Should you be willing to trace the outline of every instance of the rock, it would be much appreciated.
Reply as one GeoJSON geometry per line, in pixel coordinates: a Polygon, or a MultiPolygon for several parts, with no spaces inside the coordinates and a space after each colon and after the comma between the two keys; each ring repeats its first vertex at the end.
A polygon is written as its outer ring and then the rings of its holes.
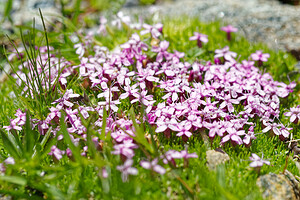
{"type": "Polygon", "coordinates": [[[209,22],[217,20],[223,23],[228,23],[239,28],[241,34],[245,36],[249,40],[253,42],[262,42],[268,45],[270,49],[279,50],[283,50],[292,53],[296,58],[300,60],[300,28],[299,24],[300,18],[300,6],[283,5],[279,1],[271,0],[249,0],[245,1],[235,0],[177,0],[172,3],[164,3],[143,7],[137,7],[123,8],[123,12],[130,15],[141,15],[144,17],[151,16],[151,14],[155,13],[161,17],[157,19],[161,19],[162,16],[177,17],[181,15],[185,15],[198,18],[202,21],[209,22]]]}
{"type": "Polygon", "coordinates": [[[10,196],[5,196],[7,195],[4,196],[0,194],[0,200],[10,200],[14,199],[10,196]]]}
{"type": "MultiPolygon", "coordinates": [[[[55,4],[55,0],[26,0],[28,1],[20,0],[14,0],[13,3],[12,10],[10,11],[10,15],[12,19],[14,25],[22,25],[33,22],[33,18],[35,18],[35,21],[36,27],[42,29],[42,25],[41,18],[39,12],[39,8],[40,8],[44,16],[47,20],[45,20],[46,25],[49,26],[57,17],[53,16],[55,15],[59,15],[60,13],[60,9],[58,4],[55,4]]],[[[1,11],[0,13],[0,18],[3,17],[1,11]]],[[[7,28],[11,28],[13,24],[8,24],[11,26],[7,28]]]]}
{"type": "Polygon", "coordinates": [[[285,173],[284,173],[286,177],[289,181],[293,189],[294,193],[296,197],[296,199],[300,199],[300,187],[299,182],[292,173],[287,170],[285,170],[285,173]]]}
{"type": "Polygon", "coordinates": [[[286,170],[285,174],[278,174],[270,173],[262,176],[258,178],[257,183],[257,184],[260,189],[262,193],[263,198],[264,198],[272,200],[295,200],[299,199],[299,183],[291,173],[286,170]]]}
{"type": "Polygon", "coordinates": [[[124,3],[124,7],[130,7],[139,6],[140,4],[138,0],[126,0],[125,5],[124,3]]]}
{"type": "Polygon", "coordinates": [[[209,170],[215,170],[218,165],[221,164],[225,163],[226,161],[230,160],[229,156],[225,152],[213,150],[209,150],[206,152],[207,166],[209,170]]]}

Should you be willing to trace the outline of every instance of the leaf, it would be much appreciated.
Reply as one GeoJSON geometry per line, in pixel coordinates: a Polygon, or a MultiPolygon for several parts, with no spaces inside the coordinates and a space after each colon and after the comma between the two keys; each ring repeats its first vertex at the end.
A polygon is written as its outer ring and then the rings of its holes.
{"type": "Polygon", "coordinates": [[[7,0],[5,7],[4,14],[4,18],[8,18],[11,23],[12,21],[12,20],[10,16],[10,13],[12,9],[13,4],[13,0],[7,0]]]}
{"type": "Polygon", "coordinates": [[[8,136],[4,131],[0,129],[2,141],[3,141],[3,145],[6,151],[14,158],[20,158],[20,156],[21,156],[17,146],[16,143],[11,141],[12,139],[12,137],[8,137],[8,136]]]}
{"type": "Polygon", "coordinates": [[[107,112],[105,106],[103,108],[103,114],[102,123],[101,132],[100,139],[103,140],[105,139],[105,134],[106,126],[107,112]]]}
{"type": "Polygon", "coordinates": [[[63,112],[62,112],[60,120],[60,131],[63,135],[63,137],[66,143],[72,152],[72,154],[77,161],[81,161],[81,157],[79,148],[77,146],[76,147],[72,141],[70,136],[67,130],[66,124],[65,124],[64,120],[66,116],[67,115],[63,112]]]}
{"type": "Polygon", "coordinates": [[[0,175],[0,180],[15,184],[19,185],[24,186],[27,184],[27,180],[25,178],[16,176],[10,176],[2,175],[1,177],[0,175]]]}
{"type": "Polygon", "coordinates": [[[66,198],[60,190],[59,190],[57,186],[55,186],[47,184],[48,185],[44,185],[46,186],[44,187],[47,192],[47,193],[51,194],[52,198],[55,199],[66,199],[66,198]]]}
{"type": "Polygon", "coordinates": [[[49,139],[52,129],[52,127],[50,127],[43,138],[43,139],[40,144],[41,144],[41,147],[44,148],[45,146],[45,145],[49,139]]]}
{"type": "MultiPolygon", "coordinates": [[[[11,190],[4,189],[0,189],[0,194],[4,194],[8,196],[12,196],[16,199],[35,199],[33,200],[40,199],[44,199],[40,197],[35,195],[31,195],[25,194],[25,193],[21,191],[11,190]],[[17,198],[18,197],[20,198],[17,198]]],[[[4,196],[3,198],[5,198],[4,196]]]]}
{"type": "Polygon", "coordinates": [[[154,150],[152,145],[150,145],[145,137],[145,133],[143,128],[141,127],[143,126],[138,125],[136,122],[136,117],[134,113],[133,108],[131,108],[129,112],[130,114],[131,119],[134,127],[136,131],[135,135],[137,136],[133,138],[137,141],[137,142],[141,144],[152,154],[154,153],[154,150]]]}
{"type": "Polygon", "coordinates": [[[26,111],[26,121],[24,129],[23,145],[24,153],[25,154],[29,156],[29,158],[31,158],[34,151],[34,147],[37,139],[38,133],[32,129],[30,117],[30,112],[28,111],[26,111]]]}

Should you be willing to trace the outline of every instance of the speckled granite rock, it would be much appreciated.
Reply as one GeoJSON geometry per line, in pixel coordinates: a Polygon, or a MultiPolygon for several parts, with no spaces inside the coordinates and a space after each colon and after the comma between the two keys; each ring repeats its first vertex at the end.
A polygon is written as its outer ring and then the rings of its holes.
{"type": "Polygon", "coordinates": [[[173,0],[173,3],[167,3],[144,7],[138,7],[124,8],[123,12],[133,15],[139,15],[148,16],[154,13],[156,13],[162,16],[173,16],[177,17],[181,15],[185,15],[197,17],[203,21],[208,22],[216,20],[220,20],[225,23],[229,23],[239,28],[242,34],[251,41],[256,42],[264,42],[271,48],[277,50],[284,50],[292,53],[300,61],[300,6],[294,6],[283,4],[275,0],[248,0],[246,1],[240,0],[173,0]]]}
{"type": "Polygon", "coordinates": [[[221,164],[225,163],[226,161],[230,160],[230,157],[224,152],[222,152],[214,150],[209,150],[206,152],[207,166],[209,170],[215,170],[218,165],[221,164]]]}
{"type": "Polygon", "coordinates": [[[292,173],[287,170],[286,169],[284,174],[287,180],[289,180],[291,186],[292,186],[296,199],[300,199],[300,187],[299,182],[292,173]]]}
{"type": "Polygon", "coordinates": [[[272,200],[298,200],[299,198],[299,183],[292,174],[288,171],[286,171],[285,174],[276,174],[272,173],[264,175],[258,178],[257,183],[257,184],[261,191],[264,198],[272,200]]]}

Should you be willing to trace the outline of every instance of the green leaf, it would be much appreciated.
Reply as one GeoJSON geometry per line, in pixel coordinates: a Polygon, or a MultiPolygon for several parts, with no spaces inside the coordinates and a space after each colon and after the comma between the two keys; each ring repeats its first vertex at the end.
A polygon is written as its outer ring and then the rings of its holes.
{"type": "Polygon", "coordinates": [[[107,112],[105,106],[103,108],[103,116],[102,123],[101,132],[100,139],[103,140],[104,140],[106,135],[105,130],[106,130],[106,126],[107,112]]]}
{"type": "Polygon", "coordinates": [[[12,9],[13,4],[13,0],[7,0],[4,11],[4,18],[8,18],[10,22],[11,21],[12,23],[12,20],[10,16],[10,13],[12,9]]]}
{"type": "Polygon", "coordinates": [[[28,111],[26,111],[26,121],[24,130],[23,145],[24,153],[30,157],[28,158],[31,158],[34,151],[34,147],[38,136],[38,133],[32,129],[30,117],[30,112],[28,111]]]}
{"type": "Polygon", "coordinates": [[[4,134],[4,131],[0,129],[2,139],[4,148],[12,157],[16,158],[20,158],[21,154],[20,156],[20,152],[18,145],[17,147],[15,140],[14,142],[10,141],[13,140],[13,137],[9,137],[5,132],[4,134]]]}
{"type": "Polygon", "coordinates": [[[52,129],[52,127],[50,127],[44,136],[40,144],[42,148],[43,150],[45,146],[50,137],[52,129]]]}
{"type": "Polygon", "coordinates": [[[135,135],[137,136],[133,138],[139,143],[143,145],[148,151],[149,152],[152,154],[154,153],[154,149],[152,145],[148,143],[147,139],[145,137],[145,133],[143,127],[137,124],[136,121],[136,117],[134,113],[133,108],[131,108],[129,112],[130,114],[131,119],[134,127],[136,131],[135,135]]]}
{"type": "Polygon", "coordinates": [[[63,135],[63,137],[66,143],[72,152],[72,154],[76,160],[77,161],[81,161],[82,156],[81,158],[79,147],[78,149],[77,145],[76,147],[72,141],[70,136],[67,130],[67,129],[66,125],[64,121],[66,114],[63,112],[62,111],[60,122],[60,131],[63,135]]]}
{"type": "Polygon", "coordinates": [[[25,178],[16,176],[10,176],[2,175],[1,177],[0,175],[0,180],[15,184],[19,185],[24,186],[27,184],[27,180],[25,178]]]}

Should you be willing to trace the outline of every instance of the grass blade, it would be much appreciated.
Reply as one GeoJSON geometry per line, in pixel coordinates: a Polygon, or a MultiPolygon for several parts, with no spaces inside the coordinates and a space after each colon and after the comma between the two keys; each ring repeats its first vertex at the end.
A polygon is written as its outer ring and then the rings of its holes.
{"type": "Polygon", "coordinates": [[[30,112],[28,111],[26,111],[26,121],[24,131],[23,143],[24,153],[29,156],[29,159],[32,155],[34,150],[34,148],[38,135],[37,135],[38,133],[32,129],[30,117],[30,112]]]}
{"type": "Polygon", "coordinates": [[[24,186],[27,184],[27,180],[25,178],[17,176],[10,176],[2,175],[1,177],[0,175],[0,180],[15,184],[19,185],[24,186]]]}
{"type": "Polygon", "coordinates": [[[14,142],[10,141],[13,140],[13,137],[9,137],[5,132],[4,134],[4,131],[0,129],[2,141],[3,141],[3,145],[5,150],[14,158],[20,158],[21,154],[20,156],[20,147],[17,146],[15,140],[14,142]]]}

